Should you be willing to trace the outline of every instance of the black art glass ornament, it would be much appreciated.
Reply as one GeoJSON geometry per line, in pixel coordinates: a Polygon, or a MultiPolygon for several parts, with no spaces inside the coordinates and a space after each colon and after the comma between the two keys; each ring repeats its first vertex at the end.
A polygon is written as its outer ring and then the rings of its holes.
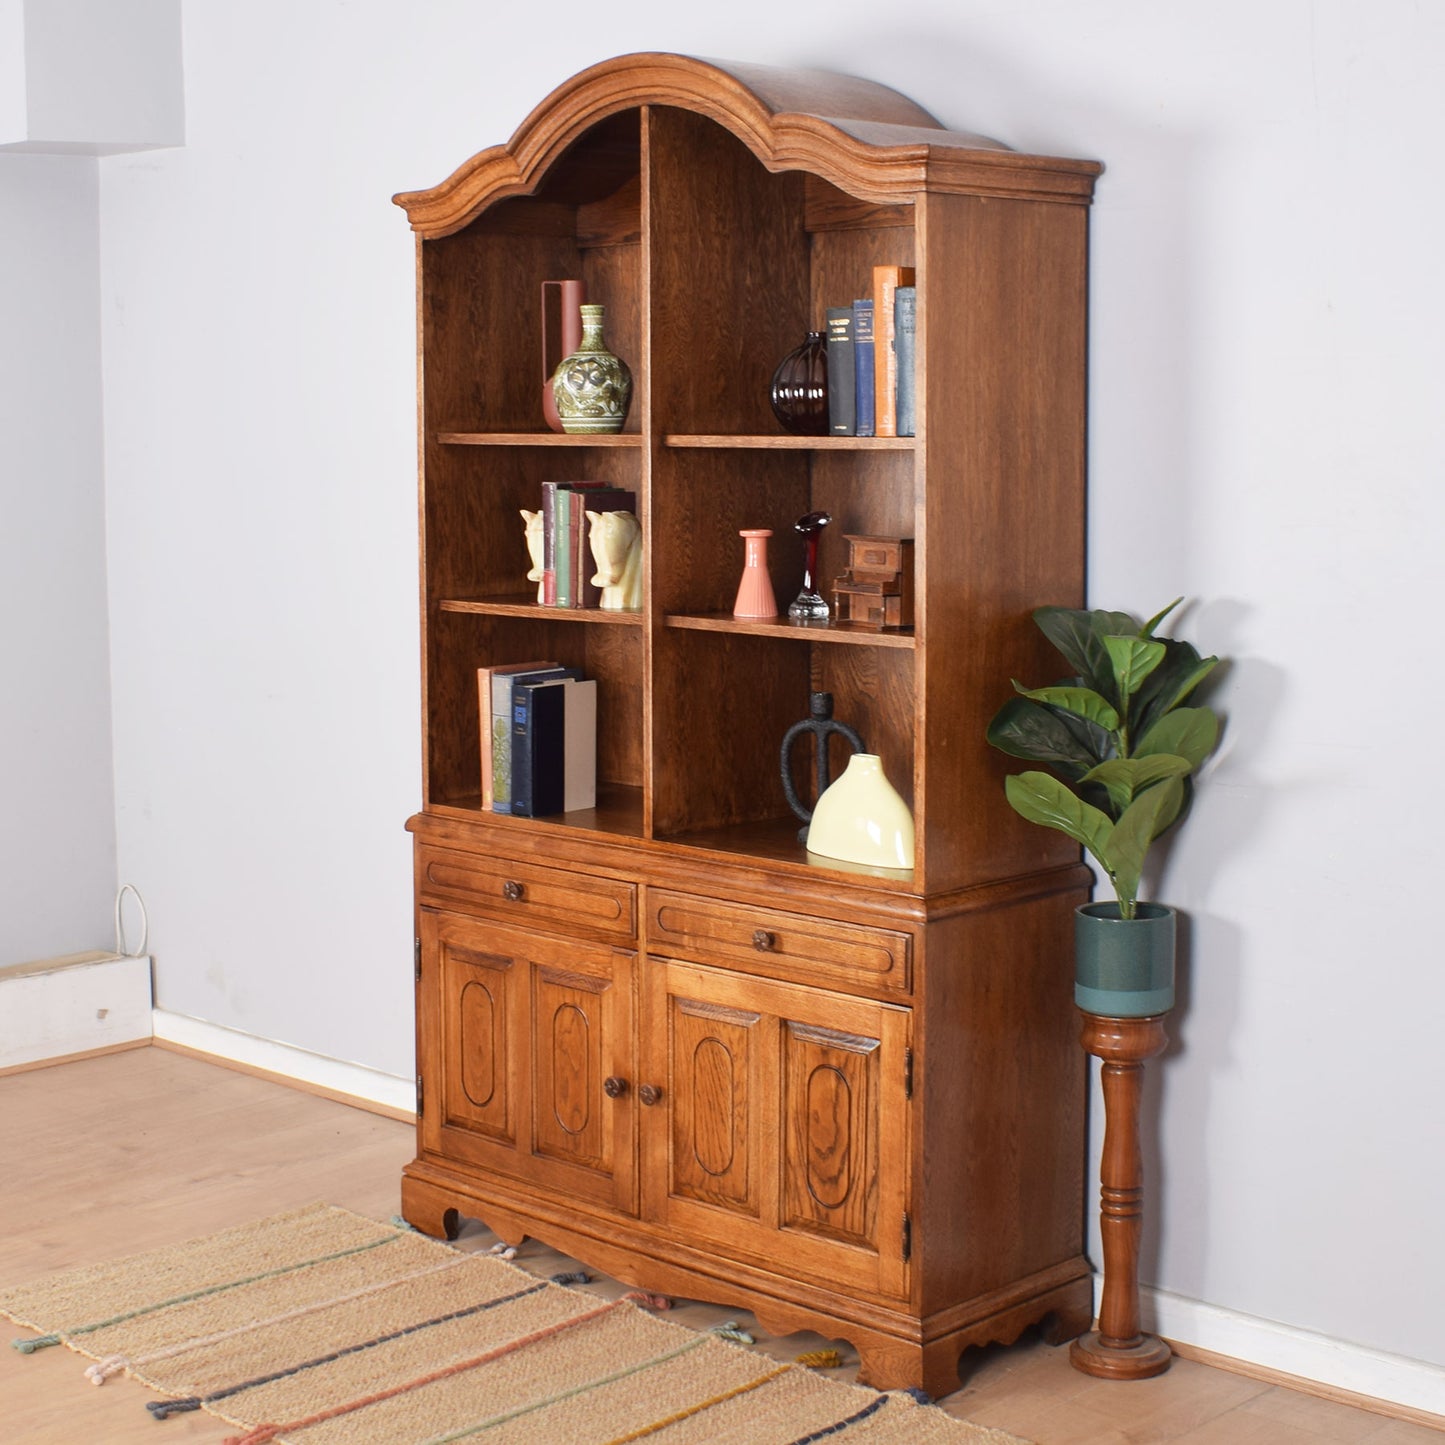
{"type": "Polygon", "coordinates": [[[861,736],[851,727],[832,718],[834,699],[829,692],[812,692],[810,696],[810,717],[792,725],[784,736],[780,751],[780,771],[782,787],[789,806],[805,825],[798,832],[798,842],[806,842],[813,811],[802,803],[795,789],[792,776],[791,753],[797,739],[807,734],[814,736],[816,797],[820,798],[830,785],[829,736],[836,733],[846,740],[855,753],[866,753],[866,746],[861,736]]]}
{"type": "Polygon", "coordinates": [[[829,430],[829,418],[826,339],[822,331],[809,331],[804,342],[785,356],[773,375],[771,390],[771,404],[775,417],[785,430],[794,435],[817,436],[826,435],[829,430]]]}

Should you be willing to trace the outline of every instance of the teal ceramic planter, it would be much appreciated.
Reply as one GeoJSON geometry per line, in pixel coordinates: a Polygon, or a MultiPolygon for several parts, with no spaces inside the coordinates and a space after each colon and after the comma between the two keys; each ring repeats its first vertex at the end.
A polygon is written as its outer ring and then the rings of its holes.
{"type": "Polygon", "coordinates": [[[1087,1012],[1108,1017],[1139,1018],[1165,1014],[1175,1003],[1175,910],[1158,903],[1137,903],[1135,920],[1121,920],[1117,902],[1082,905],[1075,912],[1076,1005],[1087,1012]]]}

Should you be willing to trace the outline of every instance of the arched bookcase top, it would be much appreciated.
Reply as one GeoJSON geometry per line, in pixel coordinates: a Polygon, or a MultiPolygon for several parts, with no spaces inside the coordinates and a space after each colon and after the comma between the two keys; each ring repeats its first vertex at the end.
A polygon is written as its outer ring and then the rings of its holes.
{"type": "Polygon", "coordinates": [[[770,171],[810,171],[864,201],[898,205],[922,191],[999,195],[1087,205],[1101,165],[1093,161],[1025,155],[986,138],[944,128],[928,112],[898,92],[872,81],[810,69],[787,69],[658,53],[629,55],[602,62],[570,78],[531,112],[507,143],[482,150],[432,189],[397,194],[394,201],[406,210],[413,230],[427,239],[450,235],[499,199],[533,193],[554,163],[587,131],[611,115],[648,106],[672,106],[707,116],[739,137],[770,171]]]}

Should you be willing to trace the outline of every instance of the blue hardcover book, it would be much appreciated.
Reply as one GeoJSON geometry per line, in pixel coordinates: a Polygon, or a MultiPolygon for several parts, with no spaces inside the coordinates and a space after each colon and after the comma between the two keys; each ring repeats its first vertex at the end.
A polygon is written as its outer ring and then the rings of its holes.
{"type": "Polygon", "coordinates": [[[916,288],[912,286],[899,286],[895,293],[895,345],[897,368],[896,429],[899,436],[912,436],[916,435],[915,343],[916,321],[916,288]]]}
{"type": "Polygon", "coordinates": [[[875,370],[874,303],[870,297],[853,301],[853,349],[855,368],[855,415],[857,436],[873,436],[875,432],[875,370]]]}
{"type": "Polygon", "coordinates": [[[560,669],[553,677],[528,680],[524,675],[515,681],[512,693],[512,726],[510,810],[513,815],[533,817],[562,811],[563,789],[564,712],[565,680],[581,678],[580,669],[560,669]]]}
{"type": "Polygon", "coordinates": [[[492,730],[493,752],[492,783],[492,811],[505,814],[512,813],[513,742],[514,738],[512,698],[516,686],[553,677],[581,675],[575,671],[556,666],[525,673],[494,673],[491,679],[492,693],[492,730]]]}

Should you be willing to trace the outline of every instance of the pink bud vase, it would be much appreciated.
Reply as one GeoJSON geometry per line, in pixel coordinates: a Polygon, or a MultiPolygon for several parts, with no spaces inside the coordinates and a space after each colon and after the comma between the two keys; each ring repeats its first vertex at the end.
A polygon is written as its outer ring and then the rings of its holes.
{"type": "Polygon", "coordinates": [[[767,540],[772,534],[771,529],[745,529],[738,534],[745,539],[745,562],[733,610],[734,617],[753,619],[775,619],[778,614],[767,565],[767,540]]]}

